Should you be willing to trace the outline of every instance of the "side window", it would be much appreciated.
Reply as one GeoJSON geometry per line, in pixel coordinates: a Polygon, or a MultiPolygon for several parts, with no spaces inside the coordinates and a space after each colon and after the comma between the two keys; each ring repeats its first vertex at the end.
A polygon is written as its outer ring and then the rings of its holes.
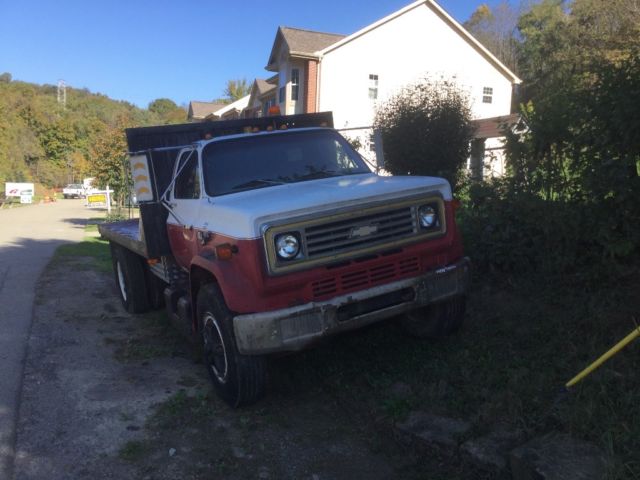
{"type": "Polygon", "coordinates": [[[300,82],[299,73],[299,69],[295,68],[291,70],[291,99],[292,101],[296,101],[298,100],[299,92],[299,86],[300,82]]]}
{"type": "Polygon", "coordinates": [[[198,162],[198,158],[197,151],[193,150],[182,154],[178,169],[179,173],[174,184],[174,198],[179,199],[196,199],[200,198],[200,186],[198,162]]]}
{"type": "Polygon", "coordinates": [[[493,93],[493,88],[491,87],[483,87],[483,93],[482,102],[485,103],[492,103],[493,93]]]}
{"type": "Polygon", "coordinates": [[[378,96],[378,75],[376,74],[369,74],[369,87],[368,91],[369,99],[374,100],[376,100],[378,96]]]}

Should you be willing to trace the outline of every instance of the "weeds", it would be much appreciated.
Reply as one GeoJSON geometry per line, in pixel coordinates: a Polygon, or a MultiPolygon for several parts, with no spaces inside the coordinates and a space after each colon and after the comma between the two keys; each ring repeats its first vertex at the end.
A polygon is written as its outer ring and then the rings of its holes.
{"type": "Polygon", "coordinates": [[[159,404],[147,422],[147,426],[162,430],[171,430],[177,428],[184,428],[185,425],[193,425],[201,427],[204,422],[214,417],[217,411],[216,403],[212,401],[209,392],[202,392],[190,397],[184,390],[181,390],[165,401],[159,404]]]}
{"type": "Polygon", "coordinates": [[[133,440],[134,441],[129,441],[119,450],[118,455],[121,459],[131,462],[135,462],[140,460],[144,458],[149,452],[149,446],[146,442],[133,440]]]}

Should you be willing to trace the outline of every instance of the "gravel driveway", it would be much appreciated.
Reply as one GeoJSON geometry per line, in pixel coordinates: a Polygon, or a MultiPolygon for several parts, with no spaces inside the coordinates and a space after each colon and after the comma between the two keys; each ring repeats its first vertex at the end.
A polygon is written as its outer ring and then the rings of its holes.
{"type": "Polygon", "coordinates": [[[86,219],[96,214],[87,210],[81,200],[67,200],[51,203],[0,209],[0,365],[2,373],[0,377],[0,479],[10,478],[14,456],[15,428],[26,345],[32,318],[35,283],[57,247],[66,242],[83,239],[86,219]]]}
{"type": "Polygon", "coordinates": [[[97,270],[93,259],[86,257],[59,257],[47,269],[39,282],[25,375],[17,442],[16,480],[39,479],[190,479],[354,479],[416,479],[417,472],[392,439],[375,430],[375,423],[351,410],[323,389],[292,384],[288,371],[297,356],[273,359],[269,396],[256,406],[232,411],[213,395],[203,366],[189,360],[188,347],[168,324],[163,311],[136,317],[125,312],[118,301],[111,275],[97,270]]]}

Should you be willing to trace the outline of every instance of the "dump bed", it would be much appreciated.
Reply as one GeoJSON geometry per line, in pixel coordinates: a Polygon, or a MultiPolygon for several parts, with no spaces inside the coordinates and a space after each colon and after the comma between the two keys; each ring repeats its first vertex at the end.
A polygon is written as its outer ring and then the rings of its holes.
{"type": "Polygon", "coordinates": [[[103,236],[148,258],[156,258],[171,254],[166,228],[167,211],[160,201],[163,194],[170,184],[178,151],[182,148],[201,140],[245,133],[249,134],[259,131],[315,127],[333,127],[333,120],[331,112],[232,120],[132,128],[125,130],[130,155],[142,155],[146,157],[153,196],[152,200],[140,202],[140,221],[132,221],[101,225],[99,230],[103,236]]]}

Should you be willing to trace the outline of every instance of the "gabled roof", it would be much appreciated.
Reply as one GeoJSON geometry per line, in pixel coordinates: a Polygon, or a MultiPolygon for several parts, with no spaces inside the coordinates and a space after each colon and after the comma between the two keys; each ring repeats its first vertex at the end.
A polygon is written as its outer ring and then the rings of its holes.
{"type": "Polygon", "coordinates": [[[245,109],[248,105],[250,96],[247,95],[213,112],[213,115],[220,117],[227,112],[232,110],[236,110],[239,112],[245,109]]]}
{"type": "Polygon", "coordinates": [[[188,118],[193,119],[204,119],[209,115],[228,105],[227,104],[221,103],[207,102],[195,101],[191,101],[189,104],[188,118]]]}
{"type": "Polygon", "coordinates": [[[256,78],[254,85],[256,89],[256,93],[258,97],[259,97],[275,89],[277,85],[269,82],[265,80],[256,78]]]}
{"type": "Polygon", "coordinates": [[[321,56],[334,50],[354,40],[400,16],[420,6],[425,5],[428,7],[492,64],[497,69],[507,78],[513,83],[520,84],[522,80],[518,77],[474,37],[459,23],[452,17],[439,5],[433,0],[419,0],[356,32],[338,41],[324,47],[321,51],[315,52],[316,55],[321,56]]]}
{"type": "Polygon", "coordinates": [[[271,94],[275,95],[275,91],[278,83],[278,76],[277,74],[265,80],[257,78],[254,81],[251,88],[247,103],[249,108],[255,108],[256,104],[260,104],[271,94]]]}
{"type": "Polygon", "coordinates": [[[271,71],[277,62],[277,54],[282,46],[286,49],[288,54],[293,57],[310,58],[317,58],[316,52],[321,50],[337,42],[345,37],[345,35],[314,31],[280,26],[276,34],[266,69],[271,71]]]}

